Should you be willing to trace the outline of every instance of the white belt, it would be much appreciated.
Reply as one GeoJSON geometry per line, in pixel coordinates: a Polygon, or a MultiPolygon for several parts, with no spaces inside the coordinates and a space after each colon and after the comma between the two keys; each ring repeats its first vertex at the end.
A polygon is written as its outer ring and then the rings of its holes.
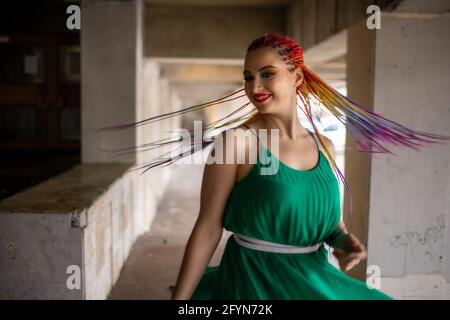
{"type": "Polygon", "coordinates": [[[265,241],[234,233],[233,235],[236,242],[240,245],[244,247],[260,251],[272,252],[281,253],[309,253],[317,251],[321,246],[324,242],[320,242],[312,246],[304,247],[297,246],[287,245],[265,241]]]}

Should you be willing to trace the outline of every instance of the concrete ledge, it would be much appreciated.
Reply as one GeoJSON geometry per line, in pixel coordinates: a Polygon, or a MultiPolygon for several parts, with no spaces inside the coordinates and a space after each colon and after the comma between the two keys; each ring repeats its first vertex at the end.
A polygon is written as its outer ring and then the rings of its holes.
{"type": "Polygon", "coordinates": [[[132,166],[128,164],[81,164],[68,171],[0,202],[0,244],[3,249],[0,253],[0,299],[105,299],[118,278],[134,242],[137,237],[150,229],[160,198],[168,180],[169,170],[164,169],[143,175],[125,172],[132,166]]]}
{"type": "Polygon", "coordinates": [[[63,173],[1,201],[0,202],[0,213],[7,213],[79,213],[90,207],[95,200],[102,194],[107,191],[111,184],[118,179],[120,179],[131,166],[130,164],[117,164],[81,164],[76,166],[70,170],[63,173]]]}

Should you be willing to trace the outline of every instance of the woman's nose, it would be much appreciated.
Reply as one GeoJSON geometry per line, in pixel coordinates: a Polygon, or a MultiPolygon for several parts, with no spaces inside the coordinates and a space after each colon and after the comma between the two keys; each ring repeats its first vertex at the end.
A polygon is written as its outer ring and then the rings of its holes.
{"type": "Polygon", "coordinates": [[[256,79],[253,81],[252,88],[253,93],[256,93],[262,90],[263,88],[263,86],[260,80],[258,79],[256,79]]]}

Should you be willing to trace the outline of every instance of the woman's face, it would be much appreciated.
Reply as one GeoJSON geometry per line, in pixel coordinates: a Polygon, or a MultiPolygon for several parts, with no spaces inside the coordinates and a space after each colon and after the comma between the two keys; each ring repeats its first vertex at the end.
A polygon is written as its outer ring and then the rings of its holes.
{"type": "Polygon", "coordinates": [[[275,48],[259,48],[248,53],[245,58],[244,69],[243,74],[245,82],[245,91],[247,96],[260,113],[289,114],[296,105],[296,101],[297,87],[301,84],[302,78],[302,73],[297,69],[295,73],[288,70],[289,66],[280,59],[275,48]]]}

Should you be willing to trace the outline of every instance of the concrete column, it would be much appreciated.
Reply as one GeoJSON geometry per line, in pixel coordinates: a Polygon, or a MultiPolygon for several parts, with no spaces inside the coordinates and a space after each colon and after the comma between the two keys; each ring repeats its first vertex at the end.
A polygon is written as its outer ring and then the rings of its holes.
{"type": "Polygon", "coordinates": [[[142,23],[141,18],[143,5],[141,0],[125,1],[115,1],[83,0],[82,6],[81,48],[82,100],[82,162],[135,162],[135,154],[120,157],[98,150],[98,148],[113,149],[134,146],[136,142],[136,133],[134,129],[114,132],[97,132],[98,128],[126,123],[135,122],[140,95],[137,80],[142,57],[142,23]]]}
{"type": "MultiPolygon", "coordinates": [[[[394,291],[396,295],[409,299],[450,299],[449,277],[450,273],[449,219],[450,215],[450,145],[431,145],[420,152],[408,149],[394,151],[399,155],[379,157],[372,162],[369,232],[369,244],[373,255],[369,257],[369,263],[380,264],[383,276],[392,277],[391,281],[385,281],[387,289],[394,291]]],[[[408,127],[423,131],[450,134],[450,92],[447,87],[450,80],[450,62],[447,57],[450,47],[448,36],[450,29],[450,15],[384,14],[382,18],[382,29],[376,33],[374,105],[374,110],[408,127]]]]}
{"type": "MultiPolygon", "coordinates": [[[[366,28],[365,23],[362,23],[354,25],[348,29],[347,38],[347,94],[352,100],[357,101],[371,109],[373,106],[373,93],[374,81],[373,76],[374,42],[375,36],[373,32],[366,28]]],[[[370,158],[365,154],[355,151],[356,147],[347,130],[345,157],[345,176],[349,185],[353,201],[353,214],[350,222],[347,226],[350,232],[353,232],[367,247],[367,235],[369,208],[368,206],[370,191],[369,187],[370,181],[370,158]]],[[[349,272],[349,275],[365,282],[366,274],[366,261],[363,261],[349,272]]],[[[348,215],[350,209],[348,195],[344,195],[344,212],[348,215]]]]}
{"type": "MultiPolygon", "coordinates": [[[[400,299],[450,299],[450,249],[449,225],[450,209],[450,145],[429,145],[420,152],[407,148],[389,148],[398,156],[378,155],[369,160],[365,155],[346,151],[346,176],[353,191],[355,217],[352,224],[356,232],[363,236],[367,233],[368,258],[366,268],[378,268],[381,273],[381,289],[400,299]]],[[[450,122],[450,92],[447,87],[450,80],[450,63],[447,57],[450,45],[447,40],[450,29],[450,17],[445,15],[382,13],[380,30],[370,31],[365,28],[365,21],[351,27],[348,33],[348,93],[350,98],[370,107],[376,112],[407,127],[422,131],[449,134],[450,122]]]]}

